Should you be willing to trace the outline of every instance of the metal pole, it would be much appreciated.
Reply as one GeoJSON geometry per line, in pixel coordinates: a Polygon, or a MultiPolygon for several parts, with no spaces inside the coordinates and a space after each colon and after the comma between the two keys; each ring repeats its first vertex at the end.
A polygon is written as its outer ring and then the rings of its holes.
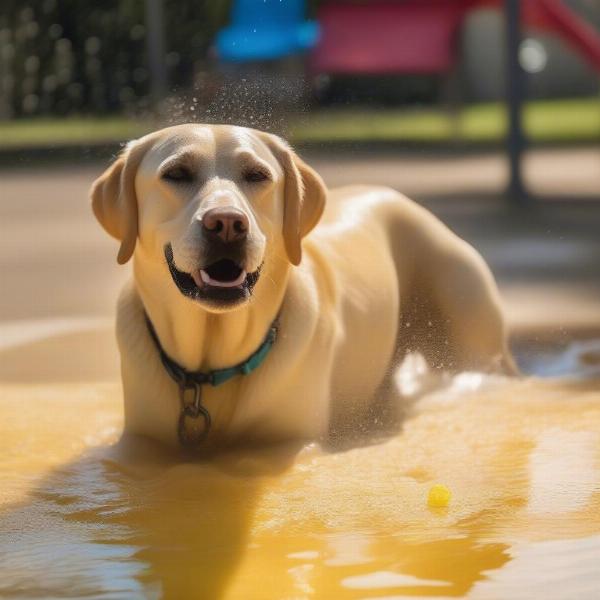
{"type": "Polygon", "coordinates": [[[165,97],[167,88],[167,75],[165,61],[164,23],[163,8],[163,0],[146,0],[145,5],[146,9],[145,14],[147,35],[146,37],[147,45],[148,63],[150,74],[150,84],[152,101],[155,106],[165,97]]]}
{"type": "Polygon", "coordinates": [[[508,191],[511,201],[519,205],[525,205],[528,195],[522,179],[522,155],[525,148],[525,139],[522,127],[522,104],[525,94],[525,75],[519,61],[519,52],[521,40],[520,23],[520,0],[504,0],[506,24],[506,74],[508,125],[507,147],[510,177],[508,191]]]}

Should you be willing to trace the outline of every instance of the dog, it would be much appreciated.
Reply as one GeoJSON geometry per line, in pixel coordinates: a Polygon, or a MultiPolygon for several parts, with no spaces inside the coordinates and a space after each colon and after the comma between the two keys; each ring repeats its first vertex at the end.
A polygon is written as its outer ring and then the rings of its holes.
{"type": "Polygon", "coordinates": [[[331,441],[367,427],[377,416],[380,392],[391,384],[395,366],[408,352],[419,352],[434,371],[514,372],[514,364],[507,346],[506,328],[494,279],[480,255],[421,206],[387,187],[352,186],[328,190],[319,175],[281,138],[265,132],[236,126],[189,124],[166,128],[129,143],[117,159],[94,183],[91,190],[93,213],[107,232],[121,243],[117,259],[121,265],[133,257],[133,276],[118,299],[117,337],[121,358],[126,433],[149,437],[168,445],[197,448],[285,442],[290,440],[331,441]]]}

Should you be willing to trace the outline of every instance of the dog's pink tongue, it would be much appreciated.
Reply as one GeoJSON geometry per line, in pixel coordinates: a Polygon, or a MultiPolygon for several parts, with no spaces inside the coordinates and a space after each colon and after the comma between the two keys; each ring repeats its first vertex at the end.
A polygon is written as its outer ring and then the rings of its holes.
{"type": "Polygon", "coordinates": [[[216,287],[221,287],[225,288],[230,287],[235,287],[241,285],[244,281],[247,275],[247,271],[242,270],[239,276],[235,280],[227,281],[223,281],[214,279],[203,269],[192,271],[192,276],[197,286],[202,287],[206,284],[216,287]]]}
{"type": "Polygon", "coordinates": [[[195,283],[198,287],[203,287],[204,283],[201,276],[201,270],[197,269],[193,271],[192,271],[191,275],[195,283]]]}

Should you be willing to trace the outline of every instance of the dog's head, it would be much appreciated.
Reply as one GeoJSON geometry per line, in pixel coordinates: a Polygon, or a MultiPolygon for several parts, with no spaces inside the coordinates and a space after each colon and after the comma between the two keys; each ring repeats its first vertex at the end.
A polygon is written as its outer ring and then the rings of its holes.
{"type": "Polygon", "coordinates": [[[117,261],[123,265],[135,253],[144,261],[154,263],[183,295],[212,311],[222,311],[238,306],[250,298],[262,273],[279,260],[299,265],[302,254],[301,240],[317,223],[323,211],[326,193],[322,179],[278,137],[255,130],[231,126],[183,125],[165,129],[130,143],[119,157],[93,185],[91,194],[94,213],[106,231],[121,242],[117,261]]]}

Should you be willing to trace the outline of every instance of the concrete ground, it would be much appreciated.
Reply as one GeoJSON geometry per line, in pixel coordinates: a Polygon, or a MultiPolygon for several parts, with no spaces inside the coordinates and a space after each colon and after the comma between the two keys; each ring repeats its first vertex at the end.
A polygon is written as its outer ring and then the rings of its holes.
{"type": "MultiPolygon", "coordinates": [[[[485,257],[498,279],[513,334],[533,341],[539,337],[567,338],[593,335],[600,332],[600,201],[600,169],[600,147],[564,150],[540,150],[531,152],[526,162],[526,179],[532,190],[544,199],[527,212],[509,208],[499,195],[506,179],[505,159],[499,154],[462,156],[346,153],[334,156],[316,152],[305,156],[331,187],[351,183],[374,183],[392,186],[428,206],[450,227],[474,245],[485,257]]],[[[115,298],[130,269],[116,265],[116,243],[108,238],[93,219],[87,198],[89,185],[104,168],[103,163],[72,167],[63,164],[55,167],[4,169],[0,174],[0,279],[2,286],[0,297],[0,381],[57,381],[113,379],[117,376],[117,356],[111,332],[115,298]]]]}

